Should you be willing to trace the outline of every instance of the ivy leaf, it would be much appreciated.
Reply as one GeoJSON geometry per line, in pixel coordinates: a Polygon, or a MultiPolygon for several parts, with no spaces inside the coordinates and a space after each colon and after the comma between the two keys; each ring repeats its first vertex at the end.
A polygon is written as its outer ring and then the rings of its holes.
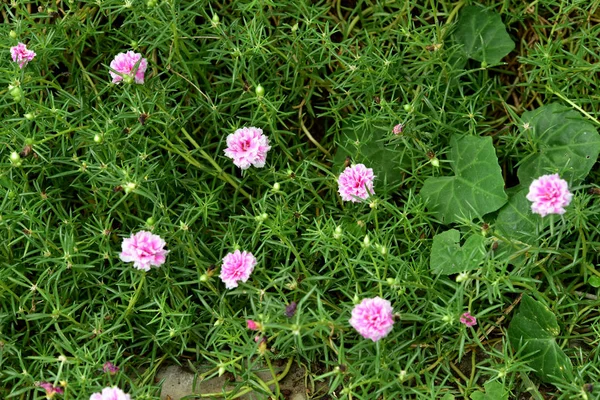
{"type": "Polygon", "coordinates": [[[509,392],[500,382],[496,381],[489,381],[484,384],[485,393],[477,391],[471,394],[470,398],[473,400],[507,400],[508,398],[509,392]]]}
{"type": "Polygon", "coordinates": [[[511,321],[508,331],[509,341],[517,351],[528,357],[529,365],[543,381],[550,383],[568,381],[572,380],[573,369],[571,361],[556,342],[556,338],[561,332],[555,316],[546,306],[527,295],[523,295],[518,313],[511,321]]]}
{"type": "Polygon", "coordinates": [[[566,180],[571,185],[578,185],[588,174],[597,159],[600,152],[600,136],[592,123],[583,118],[581,114],[557,103],[553,103],[525,113],[522,116],[523,125],[527,127],[526,132],[535,147],[535,151],[521,163],[517,172],[520,184],[528,187],[532,181],[542,175],[559,172],[562,179],[566,180]]]}
{"type": "Polygon", "coordinates": [[[486,255],[485,246],[485,238],[481,235],[473,235],[468,238],[462,248],[460,245],[460,235],[459,231],[453,229],[434,236],[433,241],[430,260],[430,268],[433,273],[447,275],[477,269],[483,261],[486,255]]]}
{"type": "Polygon", "coordinates": [[[389,140],[387,137],[389,132],[381,128],[364,129],[364,125],[361,129],[354,129],[355,125],[350,126],[342,130],[341,146],[339,146],[334,158],[334,173],[338,174],[342,172],[345,159],[349,156],[353,164],[362,163],[368,168],[372,168],[376,177],[374,183],[376,188],[385,184],[390,185],[398,184],[402,181],[403,169],[407,169],[410,165],[410,158],[406,153],[406,147],[396,144],[388,144],[389,140]]]}
{"type": "Polygon", "coordinates": [[[496,64],[500,62],[502,58],[508,54],[515,48],[515,44],[508,34],[500,16],[496,12],[489,11],[477,6],[467,6],[462,9],[453,37],[456,42],[463,45],[463,49],[465,53],[469,58],[482,62],[484,61],[491,64],[496,64]]]}
{"type": "Polygon", "coordinates": [[[498,209],[506,203],[507,197],[504,191],[504,182],[492,142],[491,137],[484,137],[464,136],[459,139],[456,135],[451,138],[450,143],[451,147],[450,158],[456,177],[444,177],[428,178],[425,182],[420,194],[425,199],[427,206],[433,214],[447,224],[460,221],[461,218],[473,219],[494,211],[498,209]]]}

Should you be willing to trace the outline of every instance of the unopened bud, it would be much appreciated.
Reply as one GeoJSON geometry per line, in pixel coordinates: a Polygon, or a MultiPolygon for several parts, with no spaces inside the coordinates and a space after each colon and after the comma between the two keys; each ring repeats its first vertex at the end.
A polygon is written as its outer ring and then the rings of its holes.
{"type": "Polygon", "coordinates": [[[296,22],[292,27],[292,29],[291,27],[292,32],[296,32],[298,30],[299,26],[298,22],[297,24],[296,22]]]}
{"type": "Polygon", "coordinates": [[[95,134],[95,135],[93,139],[95,143],[101,143],[102,141],[102,136],[98,134],[95,134]]]}
{"type": "Polygon", "coordinates": [[[456,278],[456,282],[459,283],[461,283],[468,280],[469,279],[469,275],[467,272],[463,272],[459,274],[458,274],[456,278]]]}
{"type": "Polygon", "coordinates": [[[123,187],[124,190],[126,194],[128,194],[132,192],[132,191],[136,189],[137,185],[136,184],[132,182],[127,182],[123,187]]]}
{"type": "Polygon", "coordinates": [[[9,35],[12,39],[16,39],[17,37],[17,33],[13,30],[12,29],[9,33],[9,35]]]}
{"type": "Polygon", "coordinates": [[[341,226],[337,226],[335,229],[333,237],[336,239],[340,239],[342,235],[343,231],[341,226]]]}
{"type": "Polygon", "coordinates": [[[33,120],[35,116],[34,115],[33,113],[26,113],[25,115],[24,113],[24,118],[26,118],[28,120],[33,120]]]}
{"type": "Polygon", "coordinates": [[[273,191],[279,191],[281,186],[280,183],[276,182],[273,185],[273,191]]]}
{"type": "Polygon", "coordinates": [[[264,96],[265,90],[263,86],[259,84],[255,89],[255,92],[258,97],[260,97],[264,96]]]}
{"type": "Polygon", "coordinates": [[[393,286],[396,282],[396,280],[395,279],[390,277],[391,278],[387,278],[386,281],[389,286],[393,286]]]}
{"type": "Polygon", "coordinates": [[[124,76],[123,74],[123,81],[127,84],[132,84],[134,81],[133,77],[129,74],[125,74],[124,76]]]}
{"type": "Polygon", "coordinates": [[[435,157],[431,159],[431,165],[437,168],[438,167],[440,166],[439,158],[435,157]]]}
{"type": "Polygon", "coordinates": [[[219,24],[220,20],[220,17],[216,14],[215,13],[212,17],[212,23],[215,25],[219,24]]]}
{"type": "Polygon", "coordinates": [[[18,166],[19,165],[20,165],[21,158],[19,154],[15,151],[10,154],[10,161],[14,164],[18,166]]]}
{"type": "Polygon", "coordinates": [[[152,217],[147,218],[146,223],[148,226],[152,226],[155,225],[156,221],[154,217],[150,216],[152,217]]]}
{"type": "Polygon", "coordinates": [[[365,235],[364,240],[363,238],[363,243],[364,247],[369,247],[370,245],[370,239],[368,235],[365,235]]]}
{"type": "Polygon", "coordinates": [[[403,107],[406,112],[411,112],[413,108],[411,104],[405,104],[403,107]]]}

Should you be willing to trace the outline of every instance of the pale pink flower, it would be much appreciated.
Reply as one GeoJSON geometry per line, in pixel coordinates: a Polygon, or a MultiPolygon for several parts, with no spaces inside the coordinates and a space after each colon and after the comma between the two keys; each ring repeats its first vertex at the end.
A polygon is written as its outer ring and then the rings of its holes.
{"type": "Polygon", "coordinates": [[[144,84],[144,75],[148,64],[146,59],[141,57],[142,55],[129,50],[127,53],[119,53],[110,64],[110,68],[118,72],[109,71],[112,78],[112,83],[117,83],[123,80],[123,76],[128,76],[138,84],[144,84]],[[136,70],[135,69],[136,62],[141,59],[136,70]],[[133,74],[135,70],[135,77],[133,74]]]}
{"type": "Polygon", "coordinates": [[[403,124],[400,123],[395,126],[394,126],[393,130],[393,134],[398,135],[402,133],[403,129],[403,124]]]}
{"type": "Polygon", "coordinates": [[[117,387],[105,387],[101,393],[95,393],[90,396],[89,400],[131,400],[130,394],[125,394],[122,390],[117,387]]]}
{"type": "Polygon", "coordinates": [[[379,297],[362,299],[362,302],[354,307],[351,318],[349,321],[353,328],[357,330],[362,336],[373,341],[377,341],[388,335],[391,331],[394,323],[393,310],[389,301],[379,297]]]}
{"type": "Polygon", "coordinates": [[[165,241],[159,236],[146,231],[141,231],[134,234],[129,238],[125,238],[122,243],[122,251],[119,256],[122,261],[127,262],[134,262],[134,267],[145,271],[149,271],[151,266],[158,267],[163,264],[169,251],[164,249],[165,241]]]}
{"type": "Polygon", "coordinates": [[[29,61],[32,61],[36,54],[34,51],[27,49],[26,45],[22,43],[18,43],[18,45],[10,48],[11,55],[13,61],[18,63],[20,68],[24,68],[29,61]]]}
{"type": "Polygon", "coordinates": [[[531,208],[533,213],[539,214],[543,217],[549,214],[563,214],[567,211],[563,208],[569,205],[573,196],[568,189],[568,183],[564,180],[560,178],[557,173],[552,175],[544,175],[534,180],[531,184],[527,195],[527,199],[533,202],[531,208]]]}
{"type": "Polygon", "coordinates": [[[253,127],[243,127],[228,135],[226,141],[228,146],[224,151],[225,155],[229,158],[233,159],[233,163],[238,167],[244,170],[248,168],[252,165],[258,168],[264,167],[266,159],[267,152],[271,149],[268,137],[264,135],[262,129],[253,127]]]}
{"type": "Polygon", "coordinates": [[[105,373],[109,373],[112,375],[116,374],[119,370],[119,367],[118,367],[111,362],[110,361],[106,361],[103,366],[103,370],[105,373]]]}
{"type": "Polygon", "coordinates": [[[464,312],[460,318],[460,322],[465,325],[465,326],[470,327],[477,325],[477,322],[476,317],[472,316],[469,312],[464,312]]]}
{"type": "Polygon", "coordinates": [[[227,289],[231,289],[237,287],[239,281],[246,282],[253,270],[257,262],[256,258],[250,252],[237,250],[233,253],[228,253],[223,259],[223,264],[221,268],[220,278],[224,282],[227,289]]]}
{"type": "Polygon", "coordinates": [[[357,202],[361,199],[365,199],[369,197],[369,195],[374,193],[373,186],[373,181],[375,177],[371,168],[367,168],[362,164],[357,164],[350,167],[346,167],[342,174],[338,177],[338,191],[341,196],[342,200],[347,201],[357,202]]]}
{"type": "Polygon", "coordinates": [[[57,394],[63,394],[64,392],[62,388],[58,387],[55,386],[48,382],[41,382],[37,385],[42,388],[46,391],[46,398],[49,399],[53,399],[54,395],[57,394]]]}

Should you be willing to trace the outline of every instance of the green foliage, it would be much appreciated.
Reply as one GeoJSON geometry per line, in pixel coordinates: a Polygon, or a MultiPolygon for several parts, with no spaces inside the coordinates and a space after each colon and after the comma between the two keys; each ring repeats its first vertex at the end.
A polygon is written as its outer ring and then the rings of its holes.
{"type": "Polygon", "coordinates": [[[462,46],[462,50],[467,57],[482,62],[486,62],[489,64],[497,64],[509,53],[515,48],[515,44],[507,32],[500,15],[492,11],[488,11],[478,6],[466,6],[461,10],[456,29],[453,34],[454,41],[462,46]]]}
{"type": "Polygon", "coordinates": [[[457,222],[463,219],[473,220],[498,209],[506,203],[507,197],[504,191],[504,183],[492,142],[491,137],[452,136],[450,142],[451,150],[449,160],[456,176],[427,178],[420,193],[435,216],[446,224],[457,222]]]}
{"type": "Polygon", "coordinates": [[[441,233],[434,236],[431,252],[430,262],[430,266],[432,273],[447,275],[477,269],[486,257],[485,245],[486,239],[482,235],[474,234],[470,235],[466,240],[463,246],[460,246],[460,232],[453,229],[441,233]]]}
{"type": "Polygon", "coordinates": [[[571,361],[557,343],[557,339],[560,334],[560,328],[553,312],[540,302],[534,300],[528,295],[523,295],[519,311],[512,320],[508,330],[508,336],[513,347],[525,357],[528,357],[528,364],[540,378],[547,382],[554,383],[573,379],[573,369],[571,361]]]}
{"type": "Polygon", "coordinates": [[[470,398],[473,400],[507,400],[510,393],[504,387],[501,382],[495,381],[489,381],[484,384],[485,393],[481,392],[475,392],[471,394],[470,398]]]}

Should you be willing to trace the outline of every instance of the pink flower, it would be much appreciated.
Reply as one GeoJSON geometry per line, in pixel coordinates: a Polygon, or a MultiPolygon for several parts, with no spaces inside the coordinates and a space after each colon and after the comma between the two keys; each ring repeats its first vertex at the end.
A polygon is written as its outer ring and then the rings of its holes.
{"type": "Polygon", "coordinates": [[[398,135],[402,133],[403,129],[403,124],[397,124],[393,129],[393,134],[398,135]]]}
{"type": "Polygon", "coordinates": [[[227,289],[231,289],[237,287],[239,281],[246,282],[253,270],[257,262],[256,258],[249,252],[236,250],[234,253],[227,254],[223,259],[223,264],[221,268],[220,278],[224,282],[227,289]]]}
{"type": "Polygon", "coordinates": [[[103,366],[103,370],[105,373],[109,373],[112,375],[116,374],[119,370],[119,367],[118,367],[111,362],[110,361],[106,361],[103,366]]]}
{"type": "Polygon", "coordinates": [[[375,177],[371,168],[367,168],[362,164],[357,164],[345,169],[338,179],[338,191],[341,196],[342,200],[356,202],[361,201],[358,199],[365,199],[369,197],[369,195],[374,193],[373,186],[373,181],[375,177]]]}
{"type": "Polygon", "coordinates": [[[125,238],[122,243],[122,251],[119,256],[122,261],[127,262],[134,262],[134,267],[145,271],[149,271],[151,266],[158,267],[164,263],[168,251],[164,249],[165,241],[159,236],[146,231],[141,231],[134,234],[129,238],[125,238]]]}
{"type": "Polygon", "coordinates": [[[362,299],[362,302],[354,307],[351,318],[348,322],[365,338],[377,341],[386,336],[391,332],[394,323],[393,312],[390,301],[378,297],[362,299]]]}
{"type": "Polygon", "coordinates": [[[460,322],[468,327],[471,327],[477,325],[477,321],[475,317],[470,314],[469,312],[464,312],[460,318],[460,322]]]}
{"type": "Polygon", "coordinates": [[[107,387],[102,390],[102,393],[95,393],[91,395],[89,400],[131,400],[130,394],[125,394],[122,390],[116,387],[111,388],[107,387]]]}
{"type": "Polygon", "coordinates": [[[268,136],[263,135],[262,129],[253,127],[244,127],[236,130],[233,134],[229,134],[226,139],[228,147],[224,151],[225,155],[229,158],[233,159],[233,163],[238,167],[244,170],[248,168],[252,165],[258,168],[264,167],[267,153],[270,149],[268,136]]]}
{"type": "Polygon", "coordinates": [[[41,382],[37,385],[42,388],[46,391],[46,397],[47,399],[51,399],[53,398],[55,394],[63,394],[64,392],[62,388],[58,387],[56,387],[48,382],[41,382]]]}
{"type": "Polygon", "coordinates": [[[258,322],[252,320],[248,320],[246,321],[247,325],[247,328],[254,331],[263,329],[262,328],[262,325],[258,322]]]}
{"type": "Polygon", "coordinates": [[[147,60],[139,54],[129,50],[127,53],[119,53],[110,64],[110,68],[121,74],[121,75],[109,70],[109,72],[112,78],[112,83],[117,83],[123,80],[123,76],[130,77],[124,79],[133,81],[133,73],[135,70],[135,83],[140,84],[144,84],[144,75],[147,68],[147,60]],[[141,59],[136,70],[134,65],[141,59]]]}
{"type": "Polygon", "coordinates": [[[36,54],[34,51],[27,49],[26,45],[22,43],[18,43],[18,45],[10,48],[11,55],[13,61],[18,63],[20,68],[24,68],[29,61],[32,61],[36,54]]]}
{"type": "Polygon", "coordinates": [[[563,214],[567,211],[563,208],[570,204],[573,195],[569,192],[567,182],[560,178],[557,173],[552,175],[544,175],[533,181],[529,188],[529,192],[527,195],[527,199],[533,202],[531,208],[533,213],[539,214],[543,217],[549,214],[563,214]]]}

